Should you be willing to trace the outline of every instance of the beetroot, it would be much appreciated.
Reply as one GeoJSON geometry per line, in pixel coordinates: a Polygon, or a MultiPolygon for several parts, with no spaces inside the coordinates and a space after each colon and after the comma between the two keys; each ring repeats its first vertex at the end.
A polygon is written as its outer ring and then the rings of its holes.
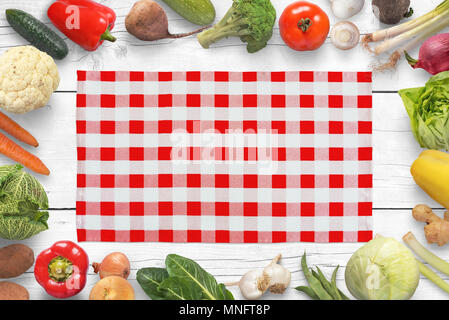
{"type": "Polygon", "coordinates": [[[192,32],[179,34],[171,34],[168,30],[168,19],[166,14],[162,7],[156,2],[152,0],[140,0],[135,3],[128,14],[125,19],[125,26],[128,32],[141,40],[148,41],[152,41],[169,38],[174,39],[189,36],[203,31],[208,25],[192,32]]]}
{"type": "Polygon", "coordinates": [[[425,70],[431,74],[435,75],[441,72],[449,70],[449,33],[441,33],[433,36],[424,42],[420,49],[419,54],[419,60],[414,59],[406,52],[406,58],[410,65],[415,69],[420,68],[425,70]]]}

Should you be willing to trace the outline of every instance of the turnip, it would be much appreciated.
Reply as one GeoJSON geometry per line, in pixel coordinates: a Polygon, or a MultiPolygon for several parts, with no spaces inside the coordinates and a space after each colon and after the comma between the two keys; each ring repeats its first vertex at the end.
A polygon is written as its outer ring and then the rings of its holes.
{"type": "Polygon", "coordinates": [[[125,25],[128,32],[140,40],[149,41],[153,41],[168,38],[179,38],[189,36],[197,33],[207,28],[206,26],[192,32],[179,34],[171,34],[168,30],[168,21],[166,13],[160,5],[154,1],[150,0],[140,0],[134,4],[125,20],[125,25]]]}

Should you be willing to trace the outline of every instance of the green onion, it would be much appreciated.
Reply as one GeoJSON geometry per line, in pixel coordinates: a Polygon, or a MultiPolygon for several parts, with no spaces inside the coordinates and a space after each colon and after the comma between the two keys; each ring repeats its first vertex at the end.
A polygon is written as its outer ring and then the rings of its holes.
{"type": "Polygon", "coordinates": [[[449,25],[449,0],[445,0],[432,11],[422,16],[396,26],[386,29],[380,30],[365,36],[362,41],[362,46],[378,55],[395,48],[400,47],[390,55],[389,62],[377,68],[381,70],[392,68],[397,64],[397,62],[404,52],[409,50],[417,45],[429,37],[439,32],[449,25]],[[384,41],[372,50],[368,45],[372,42],[379,42],[384,41]]]}

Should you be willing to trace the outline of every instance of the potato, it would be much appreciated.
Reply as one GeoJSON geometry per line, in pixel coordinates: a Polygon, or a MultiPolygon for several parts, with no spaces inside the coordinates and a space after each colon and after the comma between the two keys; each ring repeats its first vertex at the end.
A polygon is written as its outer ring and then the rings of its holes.
{"type": "Polygon", "coordinates": [[[7,278],[11,278],[19,276],[27,271],[34,263],[34,253],[31,248],[25,245],[21,244],[13,244],[5,247],[0,248],[0,278],[4,279],[7,278]]]}
{"type": "Polygon", "coordinates": [[[1,283],[0,281],[0,300],[29,300],[29,293],[27,289],[20,285],[15,283],[6,281],[2,281],[1,283]]]}

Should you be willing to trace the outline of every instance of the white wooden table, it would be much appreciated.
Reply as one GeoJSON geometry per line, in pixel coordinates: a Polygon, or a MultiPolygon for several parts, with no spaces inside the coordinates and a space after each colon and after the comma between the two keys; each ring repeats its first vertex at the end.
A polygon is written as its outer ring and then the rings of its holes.
{"type": "MultiPolygon", "coordinates": [[[[117,24],[113,34],[119,38],[115,44],[106,43],[96,52],[88,53],[68,40],[70,54],[66,59],[57,62],[61,77],[59,89],[52,97],[48,106],[28,114],[13,117],[36,136],[40,143],[39,149],[32,151],[40,157],[53,173],[48,177],[39,177],[48,193],[51,208],[48,230],[24,242],[37,254],[59,240],[76,240],[75,213],[76,179],[76,144],[75,123],[76,69],[162,71],[187,70],[276,71],[303,70],[344,71],[367,70],[375,59],[359,47],[347,52],[336,50],[328,40],[318,51],[302,53],[291,50],[283,44],[277,25],[268,47],[256,54],[248,54],[243,43],[236,39],[225,40],[208,50],[202,49],[194,37],[154,42],[142,42],[129,35],[124,27],[124,20],[134,0],[105,0],[100,1],[117,12],[117,24]]],[[[413,71],[403,59],[395,72],[374,75],[374,233],[399,239],[411,229],[420,241],[425,242],[422,224],[415,222],[411,216],[411,208],[420,203],[426,203],[435,208],[442,207],[434,202],[415,185],[409,172],[410,165],[421,151],[410,130],[408,117],[397,93],[398,89],[424,85],[430,75],[421,70],[413,71]]],[[[121,243],[82,243],[92,262],[101,260],[107,252],[122,251],[130,258],[132,269],[130,279],[135,289],[137,299],[148,299],[134,278],[139,267],[162,266],[166,255],[170,253],[177,253],[194,259],[222,282],[236,281],[248,270],[265,266],[278,252],[283,254],[282,264],[292,271],[291,288],[282,296],[267,294],[265,299],[305,299],[304,295],[295,291],[293,287],[306,284],[300,266],[300,256],[307,250],[309,265],[318,265],[328,276],[337,265],[343,266],[338,275],[339,287],[347,292],[344,280],[344,267],[354,251],[363,245],[359,243],[335,244],[318,244],[304,243],[232,245],[226,244],[121,243]]],[[[23,9],[51,25],[45,12],[52,0],[2,0],[0,4],[0,53],[11,47],[27,43],[9,27],[3,11],[8,8],[23,9]]],[[[383,27],[371,13],[371,1],[367,0],[363,11],[350,20],[358,25],[362,35],[383,27]]],[[[37,283],[31,268],[27,273],[13,280],[27,288],[32,299],[52,299],[37,283]]],[[[413,299],[444,299],[449,296],[423,277],[413,299]]],[[[195,28],[162,3],[167,12],[171,33],[190,31],[195,28]]],[[[440,0],[413,0],[412,4],[417,16],[427,12],[439,4],[440,0]]],[[[99,278],[90,270],[86,289],[73,299],[87,299],[91,288],[99,278]]],[[[214,0],[219,19],[231,5],[231,0],[214,0]]],[[[279,17],[282,11],[292,0],[272,0],[279,17]]],[[[333,25],[336,21],[330,12],[329,0],[313,0],[328,13],[333,25]]],[[[449,248],[432,246],[432,251],[449,260],[449,248]]],[[[230,288],[237,300],[242,298],[237,288],[230,288]]],[[[0,165],[12,162],[1,156],[0,165]]],[[[0,240],[0,246],[9,245],[12,241],[0,240]]],[[[417,49],[411,53],[417,55],[417,49]]]]}

